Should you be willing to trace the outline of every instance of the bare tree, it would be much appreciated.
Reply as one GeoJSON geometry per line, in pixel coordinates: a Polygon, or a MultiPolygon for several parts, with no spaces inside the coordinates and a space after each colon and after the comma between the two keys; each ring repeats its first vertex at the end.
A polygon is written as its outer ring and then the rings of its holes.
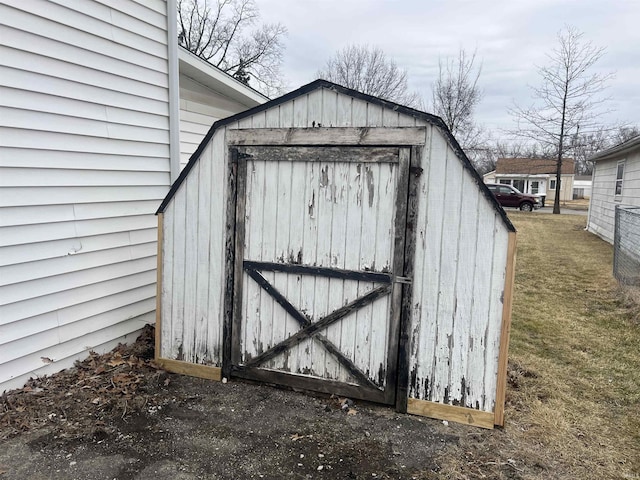
{"type": "Polygon", "coordinates": [[[282,88],[282,80],[280,70],[284,46],[282,41],[286,33],[285,27],[280,24],[263,24],[247,33],[248,28],[256,25],[259,19],[259,12],[253,0],[178,0],[178,22],[179,42],[183,47],[246,84],[252,84],[259,90],[268,95],[279,92],[282,88]]]}
{"type": "Polygon", "coordinates": [[[604,54],[604,48],[595,47],[589,42],[583,40],[583,34],[571,27],[567,27],[558,34],[558,46],[548,55],[549,65],[537,68],[541,79],[541,86],[533,88],[533,97],[538,102],[527,108],[516,106],[511,112],[518,121],[518,128],[514,134],[548,145],[554,149],[557,161],[556,170],[556,190],[553,213],[560,214],[561,166],[568,136],[581,129],[584,134],[593,130],[598,113],[598,109],[606,99],[600,96],[612,74],[592,73],[593,67],[604,54]]]}
{"type": "Polygon", "coordinates": [[[478,171],[484,171],[496,162],[490,161],[491,157],[488,136],[485,130],[475,123],[473,117],[475,110],[482,97],[482,92],[478,86],[481,70],[481,65],[476,67],[476,52],[470,55],[462,48],[456,58],[439,59],[438,77],[432,85],[432,103],[433,113],[441,117],[447,126],[458,140],[463,149],[478,171]]]}
{"type": "Polygon", "coordinates": [[[401,104],[417,108],[421,105],[419,95],[414,92],[409,92],[407,80],[407,71],[401,68],[379,48],[367,46],[350,45],[340,50],[326,62],[325,68],[317,72],[317,77],[322,78],[370,95],[375,96],[401,104]]]}
{"type": "Polygon", "coordinates": [[[474,124],[473,119],[474,110],[482,98],[482,93],[477,85],[481,71],[481,65],[476,69],[474,65],[476,57],[476,52],[469,56],[462,48],[456,59],[448,58],[444,60],[439,59],[439,70],[438,77],[432,86],[432,99],[434,113],[442,118],[445,123],[454,135],[464,134],[470,137],[475,137],[473,130],[477,129],[474,124]]]}
{"type": "Polygon", "coordinates": [[[593,165],[589,158],[604,149],[621,143],[640,134],[640,128],[626,124],[607,127],[601,126],[591,132],[576,135],[572,138],[570,146],[571,150],[576,162],[576,167],[575,174],[590,175],[593,169],[593,165]]]}

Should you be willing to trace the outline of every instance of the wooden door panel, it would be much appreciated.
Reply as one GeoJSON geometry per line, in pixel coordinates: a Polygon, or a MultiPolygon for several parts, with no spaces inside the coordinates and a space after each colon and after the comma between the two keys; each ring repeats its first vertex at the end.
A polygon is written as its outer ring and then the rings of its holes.
{"type": "Polygon", "coordinates": [[[408,159],[398,148],[316,148],[250,147],[235,156],[241,159],[242,184],[237,190],[243,201],[238,204],[240,253],[236,267],[236,290],[241,300],[235,303],[232,361],[235,374],[258,379],[272,378],[287,384],[313,384],[323,391],[328,388],[377,401],[392,402],[394,397],[400,287],[393,284],[394,274],[401,277],[408,159]]]}

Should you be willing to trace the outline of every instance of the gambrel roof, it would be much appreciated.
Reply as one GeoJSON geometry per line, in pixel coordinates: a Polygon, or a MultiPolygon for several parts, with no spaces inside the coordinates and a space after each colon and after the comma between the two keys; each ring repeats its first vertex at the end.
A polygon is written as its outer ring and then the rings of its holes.
{"type": "Polygon", "coordinates": [[[225,126],[256,114],[273,108],[299,97],[323,88],[355,98],[420,120],[436,127],[446,139],[465,169],[470,173],[485,196],[499,214],[508,230],[515,232],[515,228],[502,208],[488,189],[457,141],[444,122],[440,117],[351,89],[322,79],[318,79],[282,96],[245,111],[218,121],[214,123],[170,190],[155,214],[163,212],[180,186],[185,180],[217,130],[225,126]]]}

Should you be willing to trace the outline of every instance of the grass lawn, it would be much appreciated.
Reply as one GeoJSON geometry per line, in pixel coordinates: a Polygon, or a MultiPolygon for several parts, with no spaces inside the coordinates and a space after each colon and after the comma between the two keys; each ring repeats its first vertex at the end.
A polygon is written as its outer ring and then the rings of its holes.
{"type": "Polygon", "coordinates": [[[518,231],[518,243],[505,429],[501,431],[469,432],[442,462],[442,470],[433,478],[604,479],[640,479],[640,326],[637,321],[639,306],[626,301],[611,274],[612,246],[584,231],[585,217],[569,215],[536,215],[508,212],[518,231]]]}

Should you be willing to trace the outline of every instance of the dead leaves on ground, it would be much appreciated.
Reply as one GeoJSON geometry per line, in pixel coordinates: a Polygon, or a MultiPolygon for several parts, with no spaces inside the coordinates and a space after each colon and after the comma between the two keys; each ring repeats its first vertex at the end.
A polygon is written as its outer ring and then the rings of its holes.
{"type": "Polygon", "coordinates": [[[143,408],[157,397],[157,387],[168,386],[168,378],[153,361],[153,327],[147,326],[135,343],[129,346],[120,345],[103,356],[91,351],[88,358],[81,362],[77,362],[74,368],[65,370],[48,377],[31,379],[23,388],[3,393],[0,399],[0,439],[8,438],[21,432],[44,426],[54,426],[67,435],[78,436],[90,435],[97,428],[108,424],[110,419],[121,418],[143,408]]]}

